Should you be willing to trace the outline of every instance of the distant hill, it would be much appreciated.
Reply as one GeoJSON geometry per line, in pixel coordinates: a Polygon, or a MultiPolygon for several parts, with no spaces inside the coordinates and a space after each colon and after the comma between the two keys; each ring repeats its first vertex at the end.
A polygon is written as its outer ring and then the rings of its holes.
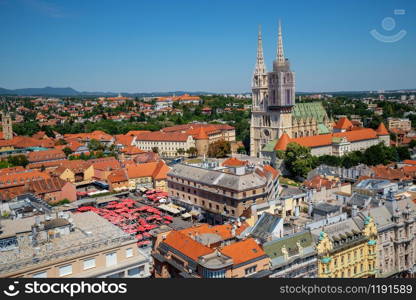
{"type": "MultiPolygon", "coordinates": [[[[33,88],[10,89],[0,88],[0,95],[34,96],[56,96],[60,97],[79,96],[105,96],[107,97],[116,96],[120,93],[112,92],[99,92],[101,91],[94,92],[78,91],[70,87],[55,87],[33,88]]],[[[197,91],[193,92],[187,91],[171,91],[167,92],[153,92],[145,93],[141,92],[133,93],[122,93],[123,96],[138,97],[161,97],[165,96],[189,94],[191,95],[226,94],[247,94],[251,92],[231,93],[221,93],[197,91]]],[[[368,91],[346,91],[324,92],[309,92],[297,91],[296,95],[321,94],[346,95],[347,94],[351,95],[358,94],[368,94],[372,92],[368,91]]],[[[399,90],[387,90],[383,93],[411,92],[415,92],[416,89],[403,89],[399,90]]]]}
{"type": "Polygon", "coordinates": [[[49,87],[45,87],[43,88],[26,88],[10,90],[2,88],[0,88],[0,94],[7,95],[32,96],[72,96],[79,95],[80,93],[72,88],[70,87],[61,88],[49,87]]]}
{"type": "MultiPolygon", "coordinates": [[[[29,96],[117,96],[119,93],[111,92],[101,92],[99,91],[95,92],[81,92],[69,87],[62,88],[58,87],[31,88],[13,89],[6,89],[0,87],[0,95],[6,95],[29,96]]],[[[200,95],[215,94],[217,93],[201,92],[177,91],[171,91],[173,92],[168,92],[134,93],[122,93],[123,96],[140,97],[164,96],[177,95],[187,94],[194,95],[200,95]]]]}

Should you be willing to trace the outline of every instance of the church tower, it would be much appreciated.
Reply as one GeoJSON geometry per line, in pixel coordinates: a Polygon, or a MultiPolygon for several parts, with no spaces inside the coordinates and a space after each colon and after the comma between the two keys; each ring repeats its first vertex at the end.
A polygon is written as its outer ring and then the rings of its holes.
{"type": "Polygon", "coordinates": [[[9,113],[4,113],[3,111],[2,116],[2,125],[3,139],[8,140],[12,139],[13,138],[12,121],[9,113]]]}
{"type": "MultiPolygon", "coordinates": [[[[256,74],[257,68],[254,75],[252,92],[253,104],[251,124],[251,148],[250,155],[258,157],[263,147],[271,141],[277,139],[285,132],[291,137],[292,135],[292,110],[295,103],[295,74],[291,71],[289,61],[285,58],[283,44],[282,29],[279,21],[278,32],[278,38],[276,58],[273,64],[273,70],[264,77],[256,74]],[[256,85],[256,79],[260,77],[267,78],[267,83],[260,85],[256,85]],[[264,95],[263,99],[260,95],[264,95]]],[[[261,45],[261,35],[259,35],[259,45],[261,45]]],[[[257,64],[259,61],[259,49],[258,53],[257,64]]]]}
{"type": "Polygon", "coordinates": [[[258,37],[257,52],[257,56],[255,68],[253,76],[252,85],[252,113],[251,117],[250,138],[250,156],[257,156],[259,139],[261,138],[260,133],[261,122],[262,117],[262,113],[265,109],[268,95],[268,84],[267,71],[265,66],[263,50],[262,39],[261,27],[259,25],[258,37]]]}

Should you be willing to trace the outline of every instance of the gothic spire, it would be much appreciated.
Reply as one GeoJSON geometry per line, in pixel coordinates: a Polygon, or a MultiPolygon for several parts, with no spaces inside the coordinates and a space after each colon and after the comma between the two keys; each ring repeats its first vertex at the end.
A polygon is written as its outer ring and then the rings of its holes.
{"type": "Polygon", "coordinates": [[[258,33],[258,37],[257,56],[255,72],[257,74],[261,74],[266,73],[266,67],[265,67],[263,51],[262,40],[261,25],[259,25],[258,33]]]}
{"type": "Polygon", "coordinates": [[[281,23],[279,19],[278,28],[278,39],[277,54],[277,58],[276,56],[277,63],[279,66],[283,66],[285,64],[285,60],[283,47],[282,32],[281,27],[281,23]]]}

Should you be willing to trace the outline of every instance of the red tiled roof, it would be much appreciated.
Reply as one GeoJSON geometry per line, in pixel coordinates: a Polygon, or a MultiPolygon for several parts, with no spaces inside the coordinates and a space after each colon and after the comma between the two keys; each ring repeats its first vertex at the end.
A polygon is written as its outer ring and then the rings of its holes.
{"type": "MultiPolygon", "coordinates": [[[[290,139],[288,143],[285,137],[284,141],[279,144],[280,140],[279,140],[274,149],[277,150],[286,150],[287,144],[293,142],[306,147],[319,147],[331,145],[334,137],[342,138],[346,138],[348,142],[353,142],[372,139],[377,139],[377,134],[373,129],[367,128],[363,128],[355,130],[321,135],[319,135],[302,137],[290,139]]],[[[283,134],[281,138],[282,140],[283,134]]]]}
{"type": "Polygon", "coordinates": [[[0,176],[0,188],[11,186],[25,185],[27,183],[34,180],[45,179],[46,179],[50,178],[49,174],[43,172],[32,170],[25,170],[23,171],[7,173],[2,173],[0,176]]]}
{"type": "Polygon", "coordinates": [[[289,136],[285,131],[279,139],[274,148],[274,150],[286,150],[286,148],[290,141],[290,137],[289,136]]]}
{"type": "Polygon", "coordinates": [[[238,167],[247,165],[248,163],[247,161],[243,161],[233,157],[231,158],[229,158],[224,161],[223,160],[222,166],[233,167],[238,167]]]}
{"type": "Polygon", "coordinates": [[[385,126],[383,122],[381,122],[378,127],[376,131],[377,135],[389,135],[389,133],[385,126]]]}
{"type": "Polygon", "coordinates": [[[263,249],[256,242],[253,238],[250,238],[228,245],[224,247],[220,250],[221,253],[232,258],[233,260],[233,264],[236,265],[259,258],[266,255],[263,249]]]}
{"type": "Polygon", "coordinates": [[[53,178],[49,178],[30,182],[29,186],[30,190],[36,193],[37,194],[42,194],[54,192],[59,191],[61,191],[62,188],[67,182],[63,180],[58,177],[51,177],[53,178]]]}
{"type": "Polygon", "coordinates": [[[345,117],[341,117],[343,118],[340,118],[334,127],[334,128],[339,129],[350,130],[353,126],[353,125],[349,119],[345,117]]]}
{"type": "Polygon", "coordinates": [[[120,135],[115,135],[116,144],[120,144],[126,146],[131,146],[134,139],[134,136],[126,134],[127,135],[118,134],[120,135]]]}
{"type": "Polygon", "coordinates": [[[171,141],[186,142],[188,139],[189,135],[188,134],[173,132],[175,133],[169,133],[158,131],[156,132],[147,132],[141,133],[137,135],[137,140],[142,141],[171,141]]]}
{"type": "Polygon", "coordinates": [[[403,163],[405,164],[416,165],[416,160],[404,160],[403,163]]]}
{"type": "Polygon", "coordinates": [[[128,181],[128,177],[126,172],[127,171],[123,169],[119,169],[114,171],[107,177],[107,181],[110,183],[112,183],[123,182],[128,181]]]}
{"type": "Polygon", "coordinates": [[[156,180],[165,179],[167,178],[167,174],[169,170],[169,167],[162,161],[158,161],[160,162],[153,162],[145,163],[141,164],[129,165],[126,166],[128,177],[130,178],[151,177],[156,180]]]}
{"type": "Polygon", "coordinates": [[[278,177],[280,174],[280,172],[271,166],[269,165],[264,165],[263,168],[266,172],[268,172],[272,174],[274,178],[278,177]]]}
{"type": "Polygon", "coordinates": [[[209,138],[203,127],[201,127],[197,130],[199,131],[193,136],[195,140],[196,139],[199,140],[203,139],[207,139],[209,138]]]}
{"type": "Polygon", "coordinates": [[[173,231],[168,234],[166,238],[163,242],[183,254],[195,261],[198,261],[198,257],[209,254],[214,250],[194,240],[189,236],[181,232],[177,231],[173,231]]]}
{"type": "Polygon", "coordinates": [[[65,153],[62,150],[58,149],[49,149],[51,150],[39,151],[29,152],[28,157],[29,162],[33,163],[36,162],[49,161],[56,160],[65,159],[66,157],[65,153]]]}

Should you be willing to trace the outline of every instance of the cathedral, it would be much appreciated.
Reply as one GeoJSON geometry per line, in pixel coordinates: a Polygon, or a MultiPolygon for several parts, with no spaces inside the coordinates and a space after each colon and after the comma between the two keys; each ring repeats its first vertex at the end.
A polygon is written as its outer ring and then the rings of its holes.
{"type": "Polygon", "coordinates": [[[329,119],[321,103],[316,102],[295,104],[295,74],[291,69],[289,61],[284,55],[282,32],[281,25],[279,21],[277,50],[276,57],[273,63],[273,68],[271,72],[267,72],[263,54],[262,36],[260,28],[258,35],[257,58],[252,83],[252,110],[250,132],[250,156],[259,157],[264,146],[270,142],[280,138],[283,133],[286,133],[289,137],[294,138],[322,134],[326,134],[332,131],[332,127],[333,121],[329,119]]]}

